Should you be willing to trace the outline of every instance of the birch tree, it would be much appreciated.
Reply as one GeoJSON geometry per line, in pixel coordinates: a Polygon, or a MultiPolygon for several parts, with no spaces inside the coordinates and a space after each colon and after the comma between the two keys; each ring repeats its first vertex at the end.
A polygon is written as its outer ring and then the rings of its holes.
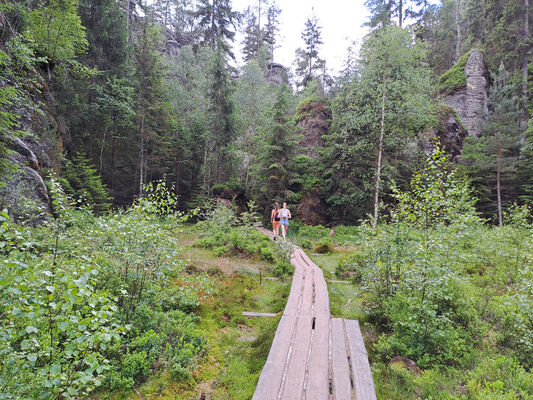
{"type": "Polygon", "coordinates": [[[425,60],[426,52],[423,46],[414,39],[411,31],[391,25],[373,33],[362,46],[356,74],[334,105],[333,132],[327,140],[327,147],[331,149],[327,156],[330,166],[326,172],[326,178],[329,183],[330,196],[328,200],[330,204],[344,208],[350,207],[359,210],[359,215],[372,209],[373,225],[378,224],[378,208],[383,190],[383,175],[392,178],[398,177],[399,160],[407,156],[407,143],[424,130],[432,120],[432,104],[430,96],[430,72],[425,60]]]}

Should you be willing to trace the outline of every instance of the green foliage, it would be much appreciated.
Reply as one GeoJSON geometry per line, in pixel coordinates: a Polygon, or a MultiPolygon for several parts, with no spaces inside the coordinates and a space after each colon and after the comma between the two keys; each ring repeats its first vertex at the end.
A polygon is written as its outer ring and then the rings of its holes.
{"type": "Polygon", "coordinates": [[[76,153],[71,160],[66,160],[64,169],[62,173],[64,180],[66,192],[73,197],[81,199],[93,208],[96,214],[100,214],[109,210],[111,205],[111,200],[106,187],[103,183],[100,175],[87,157],[81,153],[76,153]]]}
{"type": "Polygon", "coordinates": [[[3,213],[0,222],[0,246],[3,258],[0,266],[0,308],[4,311],[0,317],[0,334],[3,339],[0,348],[0,387],[5,398],[80,398],[102,385],[110,389],[128,389],[148,378],[154,371],[156,365],[178,379],[186,380],[206,347],[206,341],[198,327],[198,318],[193,313],[200,305],[194,288],[176,285],[168,286],[168,280],[183,268],[173,233],[187,217],[168,212],[167,206],[175,201],[161,185],[131,208],[118,214],[94,218],[84,209],[74,209],[72,200],[63,191],[57,179],[51,177],[49,185],[54,217],[52,229],[44,227],[31,232],[32,236],[12,225],[3,213]]]}
{"type": "Polygon", "coordinates": [[[51,0],[46,6],[35,8],[30,15],[26,35],[32,39],[35,43],[38,54],[45,57],[52,63],[62,62],[65,63],[73,63],[77,54],[86,50],[88,44],[85,34],[85,30],[77,13],[77,0],[51,0]]]}
{"type": "Polygon", "coordinates": [[[332,241],[330,237],[321,237],[315,244],[314,251],[321,254],[330,253],[331,253],[333,249],[331,245],[332,241]]]}
{"type": "Polygon", "coordinates": [[[403,192],[394,188],[394,196],[398,204],[395,216],[400,220],[414,226],[424,228],[440,224],[457,224],[478,222],[479,220],[476,214],[475,203],[476,199],[471,195],[471,191],[467,182],[457,177],[454,171],[450,169],[448,157],[437,141],[434,146],[431,154],[426,160],[425,164],[421,170],[414,173],[410,183],[410,192],[403,192]]]}
{"type": "Polygon", "coordinates": [[[204,220],[198,223],[198,228],[202,233],[202,237],[194,243],[196,247],[212,248],[217,256],[236,254],[244,254],[250,257],[254,257],[269,262],[274,262],[276,253],[275,246],[268,237],[255,229],[251,224],[258,219],[258,215],[253,213],[253,203],[251,203],[252,213],[243,213],[239,218],[236,214],[235,210],[222,204],[209,208],[203,212],[204,220]]]}
{"type": "Polygon", "coordinates": [[[457,90],[462,88],[466,88],[466,74],[464,70],[467,62],[469,58],[471,52],[468,52],[461,57],[451,68],[440,76],[438,80],[438,89],[440,93],[445,94],[452,94],[457,90]]]}
{"type": "MultiPolygon", "coordinates": [[[[434,123],[434,111],[431,97],[430,71],[426,63],[426,51],[422,43],[414,40],[410,30],[392,26],[388,26],[371,34],[363,45],[357,65],[357,73],[344,84],[332,104],[333,119],[330,133],[327,137],[323,157],[323,177],[326,183],[326,201],[329,205],[330,218],[340,222],[348,222],[352,224],[365,217],[372,208],[377,179],[385,181],[402,179],[403,184],[418,156],[408,145],[416,136],[434,123]],[[382,167],[378,178],[377,162],[380,149],[382,156],[382,167]],[[383,142],[380,147],[381,125],[383,121],[383,142]]],[[[384,185],[380,185],[379,199],[382,193],[384,185]]]]}

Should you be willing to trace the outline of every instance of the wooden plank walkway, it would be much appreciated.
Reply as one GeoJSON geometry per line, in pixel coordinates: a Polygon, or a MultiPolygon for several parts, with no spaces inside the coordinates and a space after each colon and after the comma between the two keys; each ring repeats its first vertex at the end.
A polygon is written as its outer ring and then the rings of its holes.
{"type": "MultiPolygon", "coordinates": [[[[266,362],[259,378],[253,400],[319,400],[346,400],[350,399],[363,400],[375,400],[376,396],[371,372],[358,321],[330,318],[328,289],[322,271],[300,248],[295,246],[291,261],[295,268],[291,289],[286,306],[281,318],[266,362]]],[[[272,237],[272,232],[261,228],[262,232],[272,237]]]]}

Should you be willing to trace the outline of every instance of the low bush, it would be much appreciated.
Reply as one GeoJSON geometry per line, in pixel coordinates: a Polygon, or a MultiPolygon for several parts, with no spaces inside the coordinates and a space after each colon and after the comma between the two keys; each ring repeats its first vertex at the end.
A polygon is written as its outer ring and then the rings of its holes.
{"type": "MultiPolygon", "coordinates": [[[[158,185],[128,210],[95,218],[85,209],[76,210],[72,206],[75,202],[65,195],[58,181],[51,179],[50,184],[54,217],[49,226],[30,230],[14,226],[3,213],[0,220],[0,248],[3,253],[0,268],[0,390],[3,398],[83,398],[102,384],[109,389],[126,389],[140,383],[157,370],[170,370],[177,363],[190,373],[206,349],[206,341],[198,326],[198,318],[193,313],[199,305],[195,290],[168,284],[169,279],[184,268],[173,234],[186,218],[172,211],[173,205],[168,203],[169,194],[164,185],[158,185]]],[[[186,373],[174,375],[182,378],[186,373]]]]}
{"type": "Polygon", "coordinates": [[[314,248],[314,251],[321,254],[331,253],[333,250],[333,248],[331,244],[332,241],[330,237],[323,237],[317,241],[314,248]]]}

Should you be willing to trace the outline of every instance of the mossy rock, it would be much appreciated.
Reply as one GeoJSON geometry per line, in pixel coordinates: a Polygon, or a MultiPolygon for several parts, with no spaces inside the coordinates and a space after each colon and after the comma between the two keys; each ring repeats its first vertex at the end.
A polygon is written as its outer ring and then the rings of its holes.
{"type": "Polygon", "coordinates": [[[460,57],[456,64],[443,74],[439,77],[438,84],[438,88],[440,93],[445,94],[452,94],[457,90],[466,87],[467,79],[465,72],[465,67],[472,51],[470,51],[461,57],[460,57]]]}

